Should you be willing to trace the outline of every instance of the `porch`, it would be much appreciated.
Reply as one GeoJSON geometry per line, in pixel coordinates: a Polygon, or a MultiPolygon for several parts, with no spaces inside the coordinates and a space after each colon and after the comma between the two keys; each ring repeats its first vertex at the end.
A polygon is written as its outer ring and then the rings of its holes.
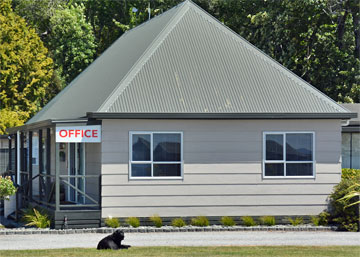
{"type": "Polygon", "coordinates": [[[16,195],[16,202],[15,219],[19,221],[22,211],[27,208],[38,206],[46,210],[52,218],[52,228],[60,228],[67,227],[71,228],[90,227],[99,227],[101,224],[101,205],[100,201],[101,197],[100,152],[100,144],[86,143],[58,143],[55,139],[55,126],[36,130],[22,131],[16,134],[10,135],[9,144],[9,169],[8,174],[12,176],[15,182],[18,186],[18,191],[16,195]]]}

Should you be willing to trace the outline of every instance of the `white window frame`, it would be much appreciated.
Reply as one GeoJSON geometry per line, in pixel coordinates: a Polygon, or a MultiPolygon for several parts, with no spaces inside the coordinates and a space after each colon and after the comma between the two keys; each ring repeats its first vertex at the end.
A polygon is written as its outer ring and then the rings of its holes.
{"type": "Polygon", "coordinates": [[[170,180],[183,180],[183,132],[179,131],[130,131],[129,134],[129,179],[134,180],[170,180]],[[173,161],[165,162],[153,161],[153,134],[180,134],[180,141],[181,145],[180,154],[180,161],[173,161]],[[132,158],[133,153],[132,150],[132,141],[133,135],[137,134],[141,134],[150,135],[150,161],[133,161],[132,158]],[[153,176],[153,164],[180,164],[180,176],[153,176]],[[151,164],[151,177],[146,177],[132,176],[132,164],[151,164]]]}
{"type": "Polygon", "coordinates": [[[311,131],[265,131],[267,132],[263,132],[263,155],[262,160],[263,178],[273,178],[277,179],[282,178],[315,178],[316,176],[316,170],[315,165],[316,167],[315,150],[315,132],[311,131]],[[286,135],[289,134],[312,134],[312,161],[286,161],[286,135]],[[266,160],[266,136],[269,135],[283,135],[283,160],[266,160]],[[306,176],[287,176],[286,173],[286,164],[289,163],[312,163],[312,175],[306,176]],[[265,164],[267,164],[268,163],[279,163],[279,164],[283,163],[284,165],[284,175],[282,176],[266,176],[265,173],[265,164]]]}

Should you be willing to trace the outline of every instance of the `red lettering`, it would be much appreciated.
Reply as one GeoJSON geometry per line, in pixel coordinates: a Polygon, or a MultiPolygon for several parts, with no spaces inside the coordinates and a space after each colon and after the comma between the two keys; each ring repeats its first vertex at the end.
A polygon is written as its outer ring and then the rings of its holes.
{"type": "Polygon", "coordinates": [[[86,137],[91,137],[91,130],[85,130],[85,134],[84,132],[85,136],[86,137]],[[90,132],[90,135],[88,135],[88,132],[90,132]]]}
{"type": "Polygon", "coordinates": [[[69,133],[69,137],[70,137],[74,134],[74,130],[69,130],[68,135],[69,133]]]}
{"type": "Polygon", "coordinates": [[[75,136],[76,138],[79,134],[80,136],[80,130],[75,130],[75,136]]]}
{"type": "Polygon", "coordinates": [[[59,133],[60,137],[66,137],[67,135],[67,131],[65,130],[60,130],[59,133]],[[65,133],[65,134],[64,135],[64,133],[65,133]]]}
{"type": "Polygon", "coordinates": [[[98,131],[97,130],[93,130],[92,133],[92,137],[97,138],[98,136],[97,132],[98,134],[98,131]]]}

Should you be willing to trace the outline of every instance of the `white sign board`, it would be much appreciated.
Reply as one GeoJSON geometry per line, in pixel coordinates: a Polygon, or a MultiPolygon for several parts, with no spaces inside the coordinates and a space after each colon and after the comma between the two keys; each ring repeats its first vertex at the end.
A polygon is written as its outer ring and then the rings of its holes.
{"type": "Polygon", "coordinates": [[[67,127],[57,126],[56,129],[56,142],[73,143],[77,142],[80,143],[80,142],[87,143],[97,143],[101,142],[101,126],[99,125],[92,125],[90,126],[71,126],[67,127]]]}

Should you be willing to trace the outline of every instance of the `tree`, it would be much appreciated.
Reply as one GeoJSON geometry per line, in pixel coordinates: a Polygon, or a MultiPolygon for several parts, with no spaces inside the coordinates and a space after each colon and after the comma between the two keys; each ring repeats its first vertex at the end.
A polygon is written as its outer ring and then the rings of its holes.
{"type": "Polygon", "coordinates": [[[0,123],[2,134],[5,128],[13,124],[19,125],[38,111],[46,102],[51,97],[47,95],[53,76],[53,63],[52,59],[48,57],[48,50],[44,46],[34,29],[29,28],[24,19],[15,14],[11,7],[11,0],[2,0],[0,3],[0,104],[1,116],[0,123]]]}
{"type": "Polygon", "coordinates": [[[59,73],[66,83],[70,83],[76,76],[90,64],[93,60],[96,49],[95,39],[91,25],[86,20],[84,14],[84,6],[76,4],[67,8],[55,10],[54,14],[50,19],[49,25],[51,29],[51,32],[49,36],[49,46],[52,50],[53,58],[55,62],[55,66],[59,73]]]}

